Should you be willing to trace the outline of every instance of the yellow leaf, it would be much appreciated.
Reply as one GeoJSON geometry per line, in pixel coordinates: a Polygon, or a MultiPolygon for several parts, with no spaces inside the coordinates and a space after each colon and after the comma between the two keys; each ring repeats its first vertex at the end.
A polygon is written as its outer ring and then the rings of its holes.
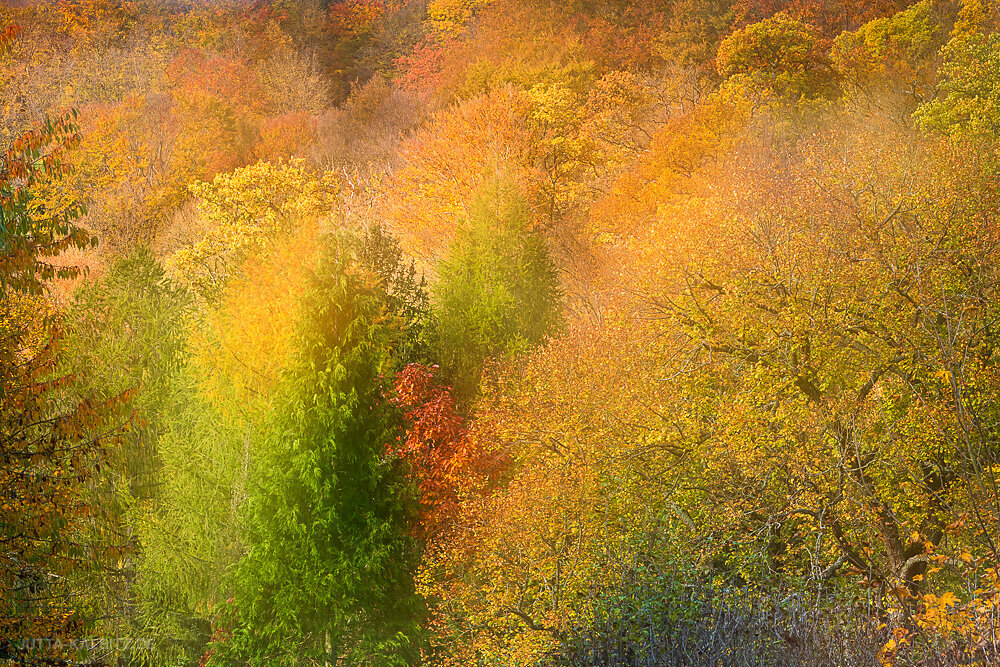
{"type": "Polygon", "coordinates": [[[958,603],[959,600],[955,594],[949,591],[940,596],[939,601],[942,606],[953,606],[958,603]]]}

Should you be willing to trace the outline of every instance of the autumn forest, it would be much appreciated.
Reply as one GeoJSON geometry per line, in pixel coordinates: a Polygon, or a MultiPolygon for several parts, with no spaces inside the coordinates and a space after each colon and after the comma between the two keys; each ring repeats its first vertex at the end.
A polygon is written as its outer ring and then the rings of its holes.
{"type": "Polygon", "coordinates": [[[0,0],[0,665],[296,665],[592,667],[721,666],[937,667],[1000,664],[1000,4],[985,0],[0,0]]]}

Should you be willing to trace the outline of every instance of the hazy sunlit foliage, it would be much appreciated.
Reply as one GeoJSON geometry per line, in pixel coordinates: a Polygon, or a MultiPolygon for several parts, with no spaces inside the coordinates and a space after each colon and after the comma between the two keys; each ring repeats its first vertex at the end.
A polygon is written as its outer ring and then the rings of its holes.
{"type": "Polygon", "coordinates": [[[0,0],[0,663],[7,665],[435,665],[446,666],[993,665],[1000,654],[1000,4],[985,0],[0,0]]]}

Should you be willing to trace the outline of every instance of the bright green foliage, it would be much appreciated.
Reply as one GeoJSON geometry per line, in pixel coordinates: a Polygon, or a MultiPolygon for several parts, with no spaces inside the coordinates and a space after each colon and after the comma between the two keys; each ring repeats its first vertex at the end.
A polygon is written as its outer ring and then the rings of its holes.
{"type": "Polygon", "coordinates": [[[188,365],[173,380],[166,400],[165,429],[158,441],[160,487],[152,503],[138,506],[133,522],[143,547],[136,581],[138,616],[135,622],[140,636],[155,638],[149,656],[154,664],[175,662],[192,663],[202,654],[210,636],[212,614],[217,613],[216,606],[227,599],[226,571],[238,561],[245,546],[239,528],[238,513],[245,501],[249,463],[266,433],[266,413],[252,420],[241,414],[217,408],[199,392],[198,365],[188,365]]]}
{"type": "Polygon", "coordinates": [[[145,248],[118,262],[102,281],[85,284],[76,295],[67,317],[67,359],[75,378],[74,388],[82,396],[91,395],[106,400],[131,390],[133,398],[128,402],[135,415],[120,444],[109,456],[111,465],[88,491],[95,513],[91,531],[97,536],[102,535],[128,550],[129,556],[87,583],[101,616],[128,623],[137,622],[131,614],[111,615],[113,609],[131,609],[135,571],[134,557],[140,545],[132,518],[138,506],[156,497],[159,441],[163,431],[172,379],[183,361],[184,339],[184,318],[187,301],[182,292],[167,282],[162,267],[145,248]]]}
{"type": "Polygon", "coordinates": [[[162,433],[159,443],[159,485],[155,499],[137,512],[136,527],[143,545],[138,581],[141,621],[147,636],[164,639],[152,647],[154,664],[198,660],[210,638],[211,622],[219,614],[218,605],[231,597],[226,572],[238,562],[247,548],[240,520],[247,500],[251,467],[272,440],[275,423],[275,397],[282,373],[289,367],[294,325],[300,313],[298,292],[314,265],[317,243],[313,230],[303,230],[279,241],[261,261],[246,263],[241,278],[229,280],[218,299],[200,310],[198,319],[189,321],[186,363],[170,384],[162,433]]]}
{"type": "Polygon", "coordinates": [[[988,35],[977,34],[955,37],[945,49],[943,94],[919,108],[915,116],[921,126],[947,134],[977,138],[994,139],[1000,132],[1000,34],[992,33],[988,35]]]}
{"type": "Polygon", "coordinates": [[[142,417],[122,454],[121,467],[116,471],[126,479],[129,493],[147,499],[155,482],[150,476],[156,454],[155,444],[171,377],[179,368],[183,360],[186,296],[166,279],[164,270],[148,249],[140,248],[126,258],[119,260],[102,280],[86,284],[80,289],[68,314],[67,343],[78,384],[106,399],[136,386],[140,390],[140,398],[133,402],[142,417]]]}
{"type": "MultiPolygon", "coordinates": [[[[237,564],[251,544],[244,522],[252,470],[280,455],[272,452],[286,423],[278,416],[288,404],[282,393],[293,357],[302,349],[293,331],[313,302],[299,297],[315,273],[315,260],[322,244],[311,228],[275,240],[267,255],[246,264],[239,279],[230,279],[218,299],[203,312],[190,343],[190,358],[170,386],[164,432],[159,446],[161,487],[151,508],[140,514],[138,523],[144,547],[140,581],[141,623],[149,636],[177,638],[154,646],[155,662],[192,661],[204,654],[213,623],[219,620],[220,604],[232,596],[232,582],[225,573],[237,564]]],[[[354,268],[377,283],[376,291],[388,316],[383,326],[394,343],[392,354],[407,359],[425,359],[429,351],[424,330],[428,313],[427,296],[413,266],[405,262],[394,238],[378,227],[344,242],[354,268]]]]}
{"type": "Polygon", "coordinates": [[[475,391],[482,362],[488,357],[518,354],[527,351],[559,327],[560,288],[556,269],[541,235],[529,227],[523,199],[506,184],[498,183],[486,188],[478,197],[471,208],[469,224],[460,231],[447,259],[440,265],[439,279],[434,292],[438,323],[437,332],[444,366],[453,376],[458,394],[468,396],[475,391]]]}
{"type": "Polygon", "coordinates": [[[822,48],[821,33],[814,27],[781,13],[771,18],[735,31],[720,44],[717,57],[717,67],[720,75],[739,85],[764,93],[769,93],[792,100],[821,96],[831,90],[832,73],[827,56],[822,48]]]}
{"type": "Polygon", "coordinates": [[[413,260],[406,261],[399,241],[380,225],[372,224],[354,239],[354,253],[358,262],[378,280],[385,293],[388,309],[399,320],[402,330],[397,355],[403,362],[431,364],[433,354],[428,340],[431,312],[425,277],[418,274],[413,260]]]}
{"type": "Polygon", "coordinates": [[[398,435],[396,414],[384,399],[379,377],[392,370],[393,358],[390,351],[398,336],[397,323],[385,316],[384,294],[357,266],[342,247],[336,247],[324,257],[304,298],[305,319],[300,328],[296,359],[281,399],[271,449],[257,462],[246,521],[246,541],[251,547],[235,570],[232,638],[218,647],[220,664],[235,656],[257,664],[292,664],[307,660],[383,665],[409,662],[415,655],[416,598],[412,591],[412,573],[417,552],[411,539],[403,535],[407,525],[407,485],[399,470],[384,457],[385,447],[398,435]]]}

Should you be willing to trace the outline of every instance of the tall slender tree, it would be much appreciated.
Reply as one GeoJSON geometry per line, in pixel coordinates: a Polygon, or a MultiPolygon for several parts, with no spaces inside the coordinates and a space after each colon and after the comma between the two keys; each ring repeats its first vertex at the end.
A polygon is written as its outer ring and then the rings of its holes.
{"type": "Polygon", "coordinates": [[[399,419],[394,408],[383,396],[381,378],[392,369],[399,326],[387,313],[384,291],[354,261],[341,241],[320,262],[304,303],[297,359],[287,376],[271,449],[260,457],[246,523],[249,550],[235,570],[232,638],[218,649],[216,660],[245,659],[258,664],[292,664],[306,659],[354,664],[408,664],[417,657],[415,639],[418,608],[411,578],[417,555],[414,542],[406,535],[410,510],[407,498],[411,495],[401,469],[385,456],[386,446],[397,438],[399,419]]]}

